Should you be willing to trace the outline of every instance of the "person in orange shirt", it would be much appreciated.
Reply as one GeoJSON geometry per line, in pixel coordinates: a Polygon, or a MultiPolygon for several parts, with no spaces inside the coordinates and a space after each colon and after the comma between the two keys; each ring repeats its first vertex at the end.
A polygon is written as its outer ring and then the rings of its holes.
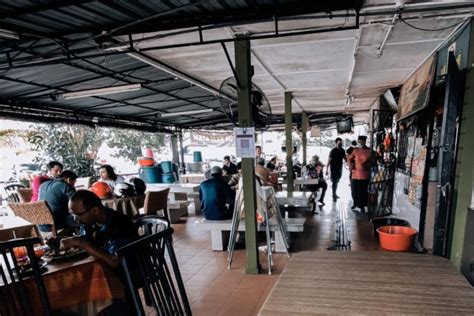
{"type": "Polygon", "coordinates": [[[351,189],[353,193],[353,203],[352,210],[356,211],[365,212],[365,208],[368,204],[368,187],[370,179],[370,171],[372,160],[372,154],[370,149],[366,145],[367,136],[358,136],[358,145],[347,158],[351,171],[351,189]]]}

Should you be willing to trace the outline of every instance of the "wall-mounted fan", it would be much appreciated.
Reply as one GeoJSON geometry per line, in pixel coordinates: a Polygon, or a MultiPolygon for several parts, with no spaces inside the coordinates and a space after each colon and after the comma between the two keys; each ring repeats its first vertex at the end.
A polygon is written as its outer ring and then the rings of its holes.
{"type": "MultiPolygon", "coordinates": [[[[264,130],[268,128],[272,121],[272,113],[270,105],[266,97],[260,88],[254,84],[252,84],[251,101],[251,105],[252,105],[254,125],[257,130],[264,130]]],[[[220,103],[224,112],[231,122],[236,126],[238,126],[238,114],[237,91],[238,87],[236,79],[233,77],[229,77],[222,82],[220,89],[221,95],[225,95],[236,101],[229,100],[228,98],[220,97],[220,103]]]]}

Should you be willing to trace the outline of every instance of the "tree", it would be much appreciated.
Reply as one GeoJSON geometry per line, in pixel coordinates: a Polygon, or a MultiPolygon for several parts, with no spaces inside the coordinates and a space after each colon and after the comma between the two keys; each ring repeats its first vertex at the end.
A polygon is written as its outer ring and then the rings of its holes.
{"type": "Polygon", "coordinates": [[[74,171],[81,177],[92,176],[96,173],[94,168],[96,163],[97,152],[103,141],[103,130],[98,128],[94,129],[89,127],[77,125],[66,125],[58,124],[42,125],[30,126],[28,140],[34,150],[38,151],[41,153],[35,158],[36,162],[44,163],[51,159],[57,160],[63,163],[65,169],[69,169],[74,171]]]}
{"type": "Polygon", "coordinates": [[[145,147],[150,148],[159,153],[162,151],[162,148],[165,144],[165,138],[164,134],[156,133],[150,133],[133,130],[111,129],[107,129],[107,145],[112,148],[114,148],[118,151],[112,155],[117,158],[124,158],[132,162],[137,162],[137,158],[142,157],[142,148],[145,147]]]}

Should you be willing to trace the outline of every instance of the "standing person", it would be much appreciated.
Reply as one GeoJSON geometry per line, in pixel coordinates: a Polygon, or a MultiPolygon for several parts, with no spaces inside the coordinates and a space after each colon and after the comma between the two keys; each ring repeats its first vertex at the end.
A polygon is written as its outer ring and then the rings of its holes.
{"type": "Polygon", "coordinates": [[[222,179],[222,169],[217,166],[211,167],[211,178],[202,182],[199,189],[199,195],[201,202],[201,208],[205,218],[209,220],[222,220],[231,219],[233,215],[234,204],[235,200],[235,193],[227,183],[222,179]],[[225,206],[229,203],[229,207],[225,206]]]}
{"type": "Polygon", "coordinates": [[[125,182],[125,179],[121,176],[116,174],[113,168],[109,165],[106,164],[99,167],[99,173],[100,177],[99,181],[104,182],[106,182],[111,188],[113,192],[113,190],[116,184],[125,182]]]}
{"type": "Polygon", "coordinates": [[[336,146],[330,152],[328,160],[328,165],[326,169],[326,175],[328,175],[330,169],[330,173],[332,184],[333,201],[335,202],[339,197],[337,194],[337,189],[338,183],[342,175],[343,162],[346,158],[345,150],[342,147],[342,138],[336,138],[335,142],[336,146]]]}
{"type": "Polygon", "coordinates": [[[324,166],[317,155],[314,155],[309,163],[306,167],[307,172],[310,179],[318,179],[318,183],[316,184],[307,185],[307,188],[312,192],[316,192],[320,187],[322,190],[321,196],[318,202],[322,205],[325,206],[324,200],[325,194],[327,190],[327,184],[324,178],[323,171],[324,166]]]}
{"type": "Polygon", "coordinates": [[[370,177],[370,170],[372,157],[370,149],[366,145],[367,136],[358,136],[358,145],[347,158],[351,171],[351,190],[353,190],[353,202],[352,210],[358,210],[365,213],[365,208],[368,204],[368,188],[370,177]]]}
{"type": "Polygon", "coordinates": [[[262,154],[262,147],[259,145],[258,144],[255,148],[255,150],[256,160],[260,158],[261,158],[262,154]]]}
{"type": "MultiPolygon", "coordinates": [[[[57,179],[45,182],[39,187],[39,201],[46,201],[52,213],[56,229],[62,229],[75,225],[74,221],[68,210],[68,203],[70,198],[75,192],[74,185],[78,176],[72,171],[68,170],[64,170],[57,179]]],[[[39,225],[40,231],[47,232],[51,230],[50,225],[39,225]]]]}
{"type": "Polygon", "coordinates": [[[51,161],[46,165],[47,169],[47,174],[45,175],[39,175],[35,177],[32,183],[32,197],[30,201],[34,202],[38,201],[39,193],[39,188],[41,184],[47,181],[57,178],[63,170],[63,166],[60,162],[56,161],[51,161]]]}
{"type": "Polygon", "coordinates": [[[231,161],[230,156],[226,155],[223,159],[223,165],[222,169],[224,173],[225,174],[229,175],[233,175],[238,173],[237,166],[233,163],[231,161]]]}

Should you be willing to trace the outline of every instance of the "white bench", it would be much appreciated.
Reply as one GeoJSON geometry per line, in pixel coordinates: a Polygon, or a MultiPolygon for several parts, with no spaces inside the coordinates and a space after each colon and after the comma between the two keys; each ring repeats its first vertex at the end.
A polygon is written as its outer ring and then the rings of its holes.
{"type": "MultiPolygon", "coordinates": [[[[193,223],[194,227],[201,230],[210,230],[211,234],[212,250],[217,251],[224,251],[224,246],[228,241],[231,229],[232,219],[219,221],[207,220],[204,218],[193,223]]],[[[305,218],[284,218],[283,221],[285,227],[289,238],[291,233],[296,232],[303,232],[304,228],[305,218]]],[[[276,252],[285,252],[285,247],[282,236],[278,228],[276,221],[272,218],[270,221],[270,229],[275,235],[275,248],[276,252]]],[[[245,232],[245,221],[243,218],[239,224],[238,232],[245,232]]],[[[265,227],[258,225],[258,231],[265,231],[265,227]]]]}
{"type": "Polygon", "coordinates": [[[181,216],[187,216],[188,214],[188,208],[189,202],[187,201],[168,201],[167,205],[168,209],[169,219],[171,223],[174,223],[179,222],[181,216]]]}

